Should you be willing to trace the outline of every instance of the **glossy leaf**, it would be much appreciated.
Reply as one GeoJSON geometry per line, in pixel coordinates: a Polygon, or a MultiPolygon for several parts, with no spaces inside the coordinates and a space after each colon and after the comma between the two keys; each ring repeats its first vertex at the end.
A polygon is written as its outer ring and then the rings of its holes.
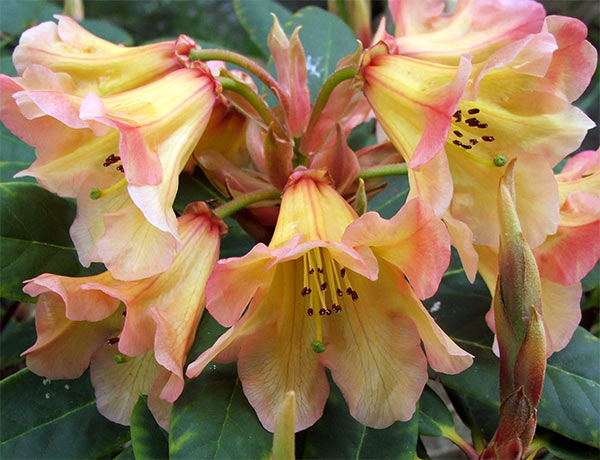
{"type": "Polygon", "coordinates": [[[277,2],[270,0],[234,0],[233,4],[237,16],[243,27],[249,35],[254,44],[258,47],[265,58],[270,57],[270,51],[267,45],[267,38],[273,24],[271,13],[274,13],[282,24],[289,20],[292,14],[289,10],[277,2]]]}
{"type": "Polygon", "coordinates": [[[409,192],[407,176],[398,176],[394,177],[390,177],[386,179],[387,185],[384,190],[373,198],[368,201],[368,211],[377,211],[383,218],[391,218],[402,206],[405,202],[409,192]]]}
{"type": "Polygon", "coordinates": [[[79,263],[76,252],[69,237],[68,229],[75,216],[75,206],[72,202],[59,197],[34,184],[12,182],[0,183],[0,200],[2,204],[0,212],[0,248],[2,255],[0,262],[2,281],[0,296],[14,300],[29,301],[33,300],[22,292],[23,281],[47,272],[72,276],[81,276],[101,272],[103,267],[99,264],[94,264],[88,269],[83,268],[79,263]]]}
{"type": "Polygon", "coordinates": [[[536,432],[536,438],[534,442],[535,445],[541,445],[548,449],[549,452],[556,457],[564,459],[575,459],[582,460],[587,459],[591,460],[600,458],[600,449],[589,446],[576,442],[539,427],[536,432]]]}
{"type": "Polygon", "coordinates": [[[272,435],[263,428],[243,394],[240,381],[237,377],[235,362],[227,365],[209,364],[200,376],[187,382],[184,392],[175,403],[171,418],[169,451],[171,459],[190,458],[209,459],[232,458],[266,458],[271,452],[272,435]]]}
{"type": "Polygon", "coordinates": [[[29,164],[35,160],[34,148],[28,145],[15,136],[0,122],[0,161],[19,161],[26,162],[29,164]]]}
{"type": "MultiPolygon", "coordinates": [[[[210,363],[199,376],[186,382],[184,392],[174,404],[170,424],[169,453],[171,459],[190,458],[198,459],[237,458],[264,458],[271,454],[272,442],[272,434],[264,430],[244,395],[237,375],[235,363],[225,365],[210,363]]],[[[190,360],[194,359],[204,350],[213,344],[224,330],[210,315],[204,314],[198,329],[195,342],[188,356],[190,360]]]]}
{"type": "Polygon", "coordinates": [[[298,11],[286,22],[281,21],[285,31],[289,37],[298,26],[302,27],[299,34],[306,58],[308,84],[313,102],[326,79],[334,72],[338,61],[356,50],[356,39],[350,28],[338,17],[322,9],[308,6],[298,11]]]}
{"type": "Polygon", "coordinates": [[[397,422],[385,429],[373,429],[361,424],[351,417],[348,407],[340,391],[334,383],[330,382],[331,392],[324,411],[323,417],[312,427],[305,432],[302,448],[302,458],[336,459],[340,458],[369,459],[373,458],[382,459],[410,459],[415,457],[419,423],[419,412],[417,411],[411,420],[406,422],[397,422]]]}
{"type": "Polygon", "coordinates": [[[0,335],[0,368],[4,369],[9,366],[15,366],[24,362],[25,358],[20,356],[22,352],[31,346],[36,341],[36,333],[34,319],[32,319],[19,323],[11,319],[4,328],[0,335]]]}
{"type": "MultiPolygon", "coordinates": [[[[582,328],[578,328],[568,346],[563,350],[553,355],[548,361],[543,395],[538,408],[538,424],[569,438],[593,446],[598,446],[598,427],[600,423],[600,363],[597,358],[600,353],[600,341],[582,328]]],[[[478,279],[471,287],[462,273],[445,277],[437,294],[426,302],[433,316],[449,335],[463,348],[475,355],[474,364],[461,374],[452,376],[440,374],[442,382],[447,387],[493,407],[499,407],[498,384],[498,360],[492,350],[493,335],[485,325],[484,316],[490,306],[490,297],[482,281],[478,279]]]]}
{"type": "Polygon", "coordinates": [[[27,176],[16,178],[13,177],[15,174],[25,169],[29,166],[29,162],[19,161],[0,161],[0,182],[24,182],[37,183],[34,177],[27,176]]]}
{"type": "Polygon", "coordinates": [[[134,43],[132,36],[127,32],[121,28],[106,20],[90,19],[86,19],[81,22],[82,26],[90,32],[99,37],[117,44],[121,44],[127,46],[132,46],[134,43]]]}
{"type": "Polygon", "coordinates": [[[443,400],[428,386],[426,386],[419,400],[419,434],[424,436],[439,437],[445,436],[446,433],[454,431],[454,423],[452,415],[443,400]]]}
{"type": "Polygon", "coordinates": [[[24,30],[43,21],[51,20],[53,14],[61,14],[62,10],[59,6],[49,3],[44,0],[29,0],[25,1],[19,0],[3,0],[0,3],[0,31],[9,35],[14,35],[18,34],[24,30]]]}
{"type": "Polygon", "coordinates": [[[0,443],[0,457],[13,459],[22,458],[97,458],[110,454],[129,439],[129,430],[125,427],[111,422],[98,413],[95,404],[95,396],[87,371],[80,379],[49,381],[24,369],[0,382],[0,398],[2,409],[0,416],[0,425],[2,429],[2,439],[0,443]]]}
{"type": "Polygon", "coordinates": [[[179,176],[179,186],[173,207],[178,213],[182,213],[186,206],[191,202],[198,201],[221,200],[222,196],[212,186],[205,178],[201,178],[184,173],[179,176]]]}
{"type": "Polygon", "coordinates": [[[164,459],[168,458],[168,433],[163,430],[156,422],[147,405],[147,396],[141,395],[133,409],[130,428],[133,451],[136,460],[143,460],[164,459]]]}

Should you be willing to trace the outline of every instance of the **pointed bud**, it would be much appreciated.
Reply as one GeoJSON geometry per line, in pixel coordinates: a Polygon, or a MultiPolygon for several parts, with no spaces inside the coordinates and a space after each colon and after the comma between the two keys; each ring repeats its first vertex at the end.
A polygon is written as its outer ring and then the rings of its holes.
{"type": "Polygon", "coordinates": [[[531,307],[531,314],[525,338],[522,343],[515,362],[514,373],[515,386],[522,385],[526,396],[532,407],[537,407],[542,394],[546,365],[546,343],[543,322],[541,318],[534,307],[531,307]]]}
{"type": "Polygon", "coordinates": [[[520,342],[525,335],[530,312],[530,306],[534,306],[536,310],[541,311],[541,290],[539,274],[534,256],[523,236],[515,205],[514,178],[514,159],[508,166],[499,186],[498,207],[500,222],[500,239],[499,268],[502,296],[509,319],[520,342]]]}
{"type": "Polygon", "coordinates": [[[274,430],[273,447],[271,459],[276,460],[287,460],[295,458],[295,438],[294,434],[296,406],[296,400],[294,391],[289,391],[286,394],[278,412],[274,430]]]}
{"type": "Polygon", "coordinates": [[[310,102],[310,96],[307,84],[307,71],[305,55],[299,37],[299,28],[295,29],[289,41],[276,16],[272,14],[274,22],[268,38],[268,45],[273,57],[279,84],[288,97],[291,103],[286,115],[291,132],[294,137],[299,137],[304,131],[308,122],[311,107],[310,102]]]}
{"type": "Polygon", "coordinates": [[[280,138],[275,132],[275,124],[271,123],[264,140],[264,156],[265,168],[268,178],[275,187],[281,190],[285,187],[288,177],[293,172],[292,160],[294,152],[292,143],[289,140],[280,138]]]}
{"type": "Polygon", "coordinates": [[[84,18],[84,9],[83,0],[64,0],[64,6],[63,10],[64,14],[71,17],[80,23],[84,18]]]}
{"type": "Polygon", "coordinates": [[[365,184],[363,179],[359,177],[359,183],[354,199],[353,207],[359,216],[365,213],[367,208],[367,198],[365,184]]]}

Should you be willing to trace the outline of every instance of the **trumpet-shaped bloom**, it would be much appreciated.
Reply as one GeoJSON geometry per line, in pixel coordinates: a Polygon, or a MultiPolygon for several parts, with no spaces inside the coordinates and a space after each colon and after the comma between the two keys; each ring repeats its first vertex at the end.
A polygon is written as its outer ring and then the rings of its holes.
{"type": "Polygon", "coordinates": [[[196,377],[211,360],[230,361],[237,358],[239,375],[246,395],[265,427],[273,431],[281,402],[287,392],[294,391],[296,396],[296,432],[310,426],[321,416],[329,391],[324,367],[328,367],[349,404],[352,415],[361,422],[373,427],[385,427],[397,420],[409,420],[415,409],[415,404],[427,379],[427,360],[436,371],[456,374],[469,366],[472,357],[451,341],[431,318],[419,299],[433,295],[449,260],[449,238],[442,223],[422,200],[412,200],[390,221],[368,212],[360,218],[328,182],[322,170],[297,171],[290,177],[283,198],[275,232],[269,246],[258,244],[246,256],[219,261],[207,286],[207,308],[220,323],[232,327],[188,367],[186,375],[196,377]],[[425,347],[426,359],[420,344],[422,340],[425,347]]]}
{"type": "Polygon", "coordinates": [[[44,187],[63,196],[78,197],[78,216],[70,232],[79,254],[81,263],[87,266],[92,261],[103,261],[117,278],[128,280],[146,277],[164,270],[170,265],[174,252],[180,245],[172,204],[177,190],[178,178],[208,122],[216,94],[214,80],[201,69],[180,69],[152,83],[132,90],[102,98],[92,93],[83,99],[68,90],[75,84],[68,75],[53,73],[43,66],[30,65],[21,78],[0,77],[0,86],[2,90],[0,118],[12,132],[36,148],[37,160],[26,170],[17,174],[34,176],[44,187]],[[162,247],[162,251],[148,251],[147,246],[162,247]]]}
{"type": "Polygon", "coordinates": [[[544,197],[543,201],[520,200],[517,205],[524,233],[530,246],[536,247],[557,229],[559,204],[557,187],[550,169],[578,146],[593,122],[570,103],[580,95],[592,76],[596,61],[596,52],[585,39],[586,27],[573,18],[548,17],[541,32],[529,35],[499,49],[483,61],[472,64],[463,56],[457,65],[442,64],[397,54],[394,42],[380,43],[367,53],[361,67],[365,94],[387,136],[408,162],[412,189],[429,201],[440,217],[449,204],[451,216],[470,227],[475,244],[496,245],[498,241],[498,220],[494,208],[496,186],[508,161],[518,157],[516,187],[522,189],[521,195],[544,197]],[[446,180],[447,186],[428,179],[432,177],[446,180]],[[443,154],[447,161],[432,161],[443,154]],[[531,181],[533,171],[539,180],[531,181]],[[570,75],[578,76],[570,83],[570,75]]]}
{"type": "Polygon", "coordinates": [[[179,219],[182,249],[175,257],[172,266],[164,273],[136,281],[119,281],[108,272],[89,277],[73,278],[45,273],[27,282],[24,291],[30,295],[39,297],[36,319],[38,337],[36,343],[26,351],[28,367],[37,374],[53,379],[78,378],[90,364],[100,411],[109,419],[122,423],[128,423],[132,408],[140,394],[148,394],[154,386],[152,407],[160,407],[160,399],[172,403],[183,391],[183,367],[187,353],[194,339],[195,331],[204,307],[204,286],[218,257],[220,238],[226,228],[224,223],[212,213],[204,203],[198,202],[190,205],[179,219]]]}
{"type": "Polygon", "coordinates": [[[106,96],[129,90],[153,81],[182,66],[176,58],[174,41],[164,42],[137,47],[126,47],[111,43],[93,35],[80,26],[71,17],[56,15],[58,23],[44,22],[24,32],[13,54],[14,65],[21,76],[30,65],[42,65],[53,71],[68,74],[77,84],[71,88],[72,93],[84,97],[91,92],[99,96],[106,96]]]}

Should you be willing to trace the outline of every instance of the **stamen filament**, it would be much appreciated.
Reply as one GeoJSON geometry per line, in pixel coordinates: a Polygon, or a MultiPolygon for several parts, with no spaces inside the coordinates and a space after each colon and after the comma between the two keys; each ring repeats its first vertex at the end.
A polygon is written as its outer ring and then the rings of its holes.
{"type": "Polygon", "coordinates": [[[118,181],[109,187],[105,189],[92,188],[90,191],[90,197],[92,200],[96,200],[113,192],[121,187],[126,182],[126,178],[123,178],[118,181]]]}

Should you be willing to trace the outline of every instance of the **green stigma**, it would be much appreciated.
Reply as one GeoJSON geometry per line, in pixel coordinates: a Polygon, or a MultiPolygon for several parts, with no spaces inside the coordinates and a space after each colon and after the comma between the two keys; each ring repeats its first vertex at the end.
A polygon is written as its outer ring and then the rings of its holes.
{"type": "Polygon", "coordinates": [[[95,200],[99,199],[101,196],[101,191],[97,188],[92,188],[89,195],[90,197],[90,199],[95,200]]]}
{"type": "Polygon", "coordinates": [[[126,362],[126,357],[123,355],[119,354],[115,354],[114,357],[114,359],[117,364],[121,364],[126,362]]]}
{"type": "Polygon", "coordinates": [[[316,340],[312,342],[311,345],[312,350],[316,353],[322,353],[325,351],[325,347],[323,343],[317,340],[316,340]]]}
{"type": "Polygon", "coordinates": [[[494,165],[498,167],[502,167],[503,166],[507,163],[507,158],[502,155],[496,155],[493,160],[494,165]]]}

